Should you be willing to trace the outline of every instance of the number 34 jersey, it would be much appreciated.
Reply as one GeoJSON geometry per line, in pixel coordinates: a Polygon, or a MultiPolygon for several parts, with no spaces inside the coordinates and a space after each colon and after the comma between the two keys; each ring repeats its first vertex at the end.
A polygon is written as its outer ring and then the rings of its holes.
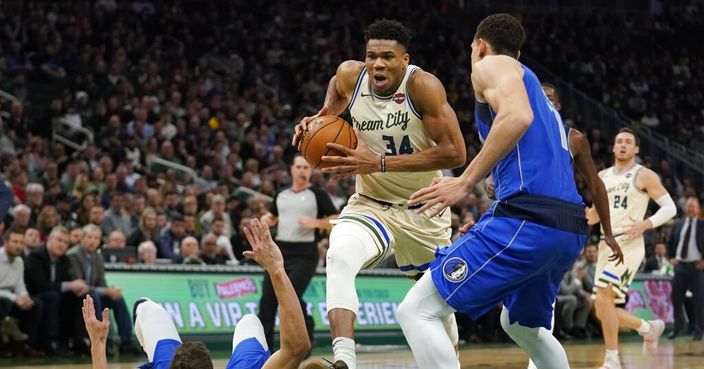
{"type": "Polygon", "coordinates": [[[642,166],[637,164],[625,172],[620,174],[616,173],[614,167],[607,168],[600,173],[602,179],[607,190],[610,207],[610,215],[612,224],[612,228],[614,235],[621,234],[632,224],[636,221],[640,221],[644,219],[648,204],[650,198],[646,192],[636,186],[636,177],[642,166]]]}
{"type": "MultiPolygon", "coordinates": [[[[372,90],[368,71],[365,66],[361,71],[349,107],[353,127],[358,131],[359,139],[363,142],[375,153],[390,156],[416,153],[437,145],[427,134],[421,116],[414,107],[407,89],[407,83],[413,73],[421,69],[417,66],[409,65],[401,83],[395,92],[387,96],[380,96],[372,90]]],[[[392,172],[356,175],[356,192],[376,199],[394,203],[408,202],[409,196],[418,190],[431,184],[433,178],[442,176],[440,169],[422,172],[392,172]]]]}

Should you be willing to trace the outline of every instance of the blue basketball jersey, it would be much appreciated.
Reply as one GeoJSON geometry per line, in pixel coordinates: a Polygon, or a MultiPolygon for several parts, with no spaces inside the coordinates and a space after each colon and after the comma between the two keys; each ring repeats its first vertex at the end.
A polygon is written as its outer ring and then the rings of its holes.
{"type": "MultiPolygon", "coordinates": [[[[533,122],[515,147],[492,171],[495,188],[495,195],[498,200],[504,200],[520,194],[527,194],[550,197],[574,204],[583,204],[582,199],[578,192],[574,181],[568,135],[559,113],[545,95],[537,77],[530,69],[522,65],[524,72],[523,80],[534,117],[533,122]]],[[[477,127],[482,143],[487,138],[496,114],[488,103],[476,101],[475,106],[475,114],[477,127]]]]}

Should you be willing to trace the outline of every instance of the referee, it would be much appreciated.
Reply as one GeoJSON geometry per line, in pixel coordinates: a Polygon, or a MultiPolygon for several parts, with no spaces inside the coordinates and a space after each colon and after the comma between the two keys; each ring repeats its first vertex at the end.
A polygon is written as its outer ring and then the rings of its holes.
{"type": "MultiPolygon", "coordinates": [[[[313,342],[313,333],[314,321],[307,311],[306,303],[302,300],[302,296],[313,277],[318,263],[318,254],[317,243],[320,237],[321,230],[327,230],[331,228],[329,221],[337,216],[337,210],[334,206],[328,194],[323,190],[311,184],[310,179],[313,170],[302,156],[296,155],[290,168],[292,180],[292,185],[279,191],[275,196],[270,209],[260,220],[270,226],[278,224],[275,240],[282,252],[285,270],[300,300],[310,340],[313,342]]],[[[273,346],[273,334],[278,304],[269,275],[265,273],[260,304],[259,318],[262,323],[269,348],[273,346]]]]}

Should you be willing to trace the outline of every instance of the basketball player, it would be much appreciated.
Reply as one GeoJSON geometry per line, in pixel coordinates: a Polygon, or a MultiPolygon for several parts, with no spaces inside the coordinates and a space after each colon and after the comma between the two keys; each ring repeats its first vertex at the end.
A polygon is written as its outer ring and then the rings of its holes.
{"type": "MultiPolygon", "coordinates": [[[[570,154],[572,155],[574,167],[587,182],[595,208],[601,219],[605,219],[604,228],[604,241],[611,250],[613,254],[608,259],[619,265],[624,262],[622,250],[615,239],[612,232],[610,225],[609,202],[605,186],[601,180],[591,157],[591,151],[589,142],[584,134],[576,129],[569,127],[565,124],[564,128],[568,131],[568,136],[570,147],[570,154]]],[[[554,85],[547,83],[542,83],[541,86],[546,96],[557,110],[561,111],[561,104],[558,91],[554,85]]],[[[533,361],[529,361],[528,369],[537,369],[533,361]]],[[[553,310],[552,327],[548,330],[552,334],[554,327],[554,308],[553,310]]],[[[491,186],[493,191],[493,183],[491,186]]]]}
{"type": "MultiPolygon", "coordinates": [[[[359,303],[355,288],[355,277],[361,269],[374,267],[386,256],[390,248],[395,248],[395,257],[400,269],[411,278],[425,271],[432,260],[437,245],[450,245],[450,211],[431,217],[414,212],[420,205],[408,206],[410,195],[442,175],[440,169],[457,167],[465,164],[466,150],[455,113],[448,103],[444,87],[436,77],[409,63],[410,34],[407,28],[394,20],[379,20],[370,25],[365,32],[366,50],[365,62],[345,61],[338,68],[329,85],[323,107],[316,116],[304,118],[296,127],[292,145],[297,145],[312,119],[327,114],[339,114],[348,109],[359,140],[356,151],[331,143],[328,147],[343,152],[346,156],[324,156],[323,160],[337,164],[322,171],[340,176],[356,175],[356,192],[342,211],[331,232],[327,263],[326,299],[333,343],[335,368],[356,369],[354,325],[359,303]]],[[[456,343],[457,335],[454,317],[450,317],[446,324],[456,343]]]]}
{"type": "MultiPolygon", "coordinates": [[[[272,355],[268,349],[262,325],[255,315],[247,314],[237,323],[233,336],[233,352],[225,369],[297,369],[311,347],[298,297],[284,269],[284,262],[279,248],[272,239],[267,226],[254,219],[243,231],[252,247],[252,251],[245,251],[245,256],[252,258],[265,268],[270,277],[277,297],[279,301],[281,349],[272,355]]],[[[135,333],[151,364],[153,369],[167,369],[171,367],[194,369],[213,369],[212,362],[207,349],[201,342],[188,342],[183,344],[169,313],[161,306],[148,299],[141,299],[135,305],[134,315],[135,321],[135,333]]],[[[105,345],[109,324],[108,309],[103,310],[102,322],[96,319],[91,298],[87,295],[83,308],[83,314],[90,337],[94,369],[108,369],[105,355],[105,345]]]]}
{"type": "Polygon", "coordinates": [[[476,100],[475,109],[477,128],[484,146],[459,178],[436,178],[432,185],[412,195],[412,204],[423,204],[419,210],[432,216],[464,198],[492,171],[497,201],[468,232],[449,247],[439,249],[430,269],[411,289],[398,309],[398,318],[419,368],[459,369],[459,362],[441,322],[447,316],[460,310],[475,320],[501,301],[505,307],[501,314],[502,327],[529,355],[541,369],[569,369],[566,353],[556,338],[543,328],[550,328],[552,310],[560,282],[579,254],[586,238],[587,228],[583,203],[574,181],[567,134],[559,114],[546,97],[535,74],[517,61],[526,34],[518,20],[507,14],[493,14],[479,23],[471,46],[472,84],[476,100]]]}
{"type": "MultiPolygon", "coordinates": [[[[639,151],[639,139],[635,132],[627,128],[622,128],[616,136],[613,149],[615,161],[614,166],[601,171],[600,175],[608,191],[611,216],[611,226],[614,232],[621,240],[625,257],[625,264],[615,265],[607,256],[608,251],[604,242],[600,243],[598,261],[595,276],[596,309],[597,315],[601,321],[606,349],[605,358],[601,369],[621,369],[618,353],[618,337],[619,327],[625,327],[637,330],[644,339],[643,349],[644,353],[654,350],[664,329],[663,320],[645,321],[632,315],[622,308],[617,308],[614,304],[623,304],[629,287],[644,257],[645,252],[643,232],[660,226],[676,215],[676,206],[655,172],[636,163],[635,158],[639,151]],[[654,199],[660,207],[649,219],[644,218],[650,199],[654,199]]],[[[592,209],[587,214],[590,225],[600,221],[598,214],[592,209]]]]}

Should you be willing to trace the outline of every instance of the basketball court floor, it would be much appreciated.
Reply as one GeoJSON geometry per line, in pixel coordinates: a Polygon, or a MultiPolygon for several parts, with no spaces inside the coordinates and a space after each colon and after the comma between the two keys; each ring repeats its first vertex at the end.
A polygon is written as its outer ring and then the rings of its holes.
{"type": "MultiPolygon", "coordinates": [[[[704,341],[694,342],[686,339],[674,341],[662,340],[656,355],[644,356],[641,352],[641,343],[635,340],[623,343],[621,350],[623,369],[704,369],[704,341]]],[[[484,369],[526,369],[527,357],[516,345],[466,345],[461,348],[461,369],[479,368],[484,369]]],[[[362,348],[358,356],[358,369],[411,369],[416,368],[411,352],[404,346],[368,346],[362,348]]],[[[603,344],[595,341],[594,343],[570,344],[565,345],[573,369],[597,369],[603,360],[603,344]]],[[[91,369],[89,359],[82,359],[80,364],[71,363],[60,364],[49,361],[35,361],[30,365],[16,361],[0,360],[0,366],[25,369],[91,369]]],[[[133,361],[110,364],[110,369],[132,369],[144,362],[133,361]]],[[[224,368],[226,361],[224,353],[216,355],[223,358],[214,360],[214,368],[224,368]]],[[[316,351],[314,358],[331,358],[330,352],[316,351]]]]}

